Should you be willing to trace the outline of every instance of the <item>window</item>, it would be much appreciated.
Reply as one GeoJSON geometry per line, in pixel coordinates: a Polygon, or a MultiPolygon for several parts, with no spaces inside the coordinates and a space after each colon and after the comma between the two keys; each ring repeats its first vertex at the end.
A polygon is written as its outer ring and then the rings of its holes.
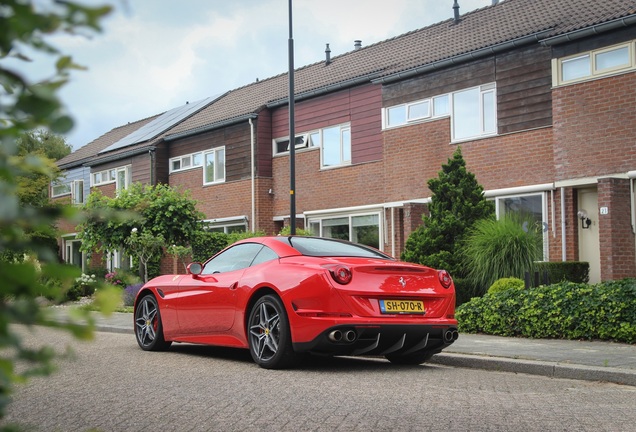
{"type": "Polygon", "coordinates": [[[402,126],[409,123],[416,122],[432,118],[437,118],[449,115],[449,99],[447,94],[438,96],[428,99],[420,100],[404,104],[389,107],[384,110],[384,128],[402,126]]]}
{"type": "Polygon", "coordinates": [[[544,259],[548,260],[547,235],[548,227],[545,215],[546,213],[545,209],[544,194],[534,194],[515,196],[509,196],[496,198],[496,207],[497,217],[500,218],[510,215],[516,215],[520,217],[524,224],[524,229],[530,229],[529,224],[534,224],[534,228],[540,229],[543,234],[543,249],[544,259]]]}
{"type": "Polygon", "coordinates": [[[51,195],[52,197],[56,197],[64,195],[71,193],[71,184],[69,183],[53,182],[51,186],[51,195]]]}
{"type": "Polygon", "coordinates": [[[116,190],[118,191],[129,188],[131,182],[130,179],[130,165],[125,167],[119,168],[116,171],[116,190]]]}
{"type": "Polygon", "coordinates": [[[243,243],[230,248],[216,256],[206,263],[203,269],[202,274],[206,275],[231,271],[241,270],[249,267],[264,246],[262,244],[254,243],[243,243]]]}
{"type": "Polygon", "coordinates": [[[343,165],[351,163],[351,133],[349,125],[341,125],[322,129],[321,134],[322,141],[321,150],[321,168],[343,165]]]}
{"type": "Polygon", "coordinates": [[[85,255],[80,249],[81,245],[81,241],[74,238],[74,234],[73,237],[67,238],[64,239],[63,260],[67,263],[78,267],[84,270],[85,268],[85,255]]]}
{"type": "Polygon", "coordinates": [[[108,252],[106,257],[107,259],[107,268],[110,272],[114,272],[116,269],[129,270],[133,267],[133,261],[131,256],[126,255],[122,249],[119,249],[108,252]]]}
{"type": "Polygon", "coordinates": [[[116,190],[127,189],[130,185],[131,165],[95,172],[91,174],[91,186],[97,186],[112,183],[116,183],[116,190]]]}
{"type": "Polygon", "coordinates": [[[169,165],[171,173],[176,171],[180,171],[200,167],[202,164],[202,152],[195,153],[186,155],[173,158],[170,159],[170,163],[169,165]]]}
{"type": "Polygon", "coordinates": [[[211,184],[223,182],[225,181],[225,147],[218,147],[203,154],[204,161],[203,180],[203,184],[211,184]]]}
{"type": "Polygon", "coordinates": [[[72,203],[78,205],[84,204],[84,180],[76,180],[71,183],[71,188],[72,203]]]}
{"type": "Polygon", "coordinates": [[[494,83],[456,92],[452,94],[452,141],[459,141],[484,136],[496,134],[496,102],[495,87],[494,83]]]}
{"type": "Polygon", "coordinates": [[[569,57],[553,60],[553,69],[557,71],[554,80],[554,85],[573,83],[604,76],[631,70],[636,69],[633,52],[634,48],[634,41],[627,43],[581,53],[569,57]]]}
{"type": "MultiPolygon", "coordinates": [[[[279,154],[289,152],[289,136],[284,138],[274,140],[274,154],[279,154]]],[[[305,148],[310,146],[310,137],[307,133],[302,135],[296,135],[295,140],[295,148],[298,149],[305,148]]],[[[314,146],[315,144],[311,145],[314,146]]]]}
{"type": "Polygon", "coordinates": [[[380,235],[379,214],[366,214],[362,215],[349,215],[316,219],[310,219],[308,222],[309,229],[312,233],[317,236],[351,241],[380,249],[380,235]]]}

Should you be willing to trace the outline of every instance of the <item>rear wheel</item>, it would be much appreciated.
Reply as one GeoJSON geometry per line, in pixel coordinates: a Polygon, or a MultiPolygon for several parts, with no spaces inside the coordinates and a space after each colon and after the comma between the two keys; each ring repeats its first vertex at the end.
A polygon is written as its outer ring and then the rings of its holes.
{"type": "Polygon", "coordinates": [[[160,351],[168,349],[172,343],[164,341],[163,328],[160,313],[156,299],[153,295],[149,294],[141,299],[135,311],[135,333],[138,344],[143,350],[150,351],[160,351]]]}
{"type": "Polygon", "coordinates": [[[260,366],[267,369],[279,369],[293,366],[297,360],[297,355],[293,350],[288,318],[284,307],[280,299],[273,295],[265,295],[258,300],[250,311],[248,322],[248,337],[250,352],[254,361],[260,366]]]}
{"type": "Polygon", "coordinates": [[[424,363],[428,361],[435,354],[439,352],[434,350],[421,350],[413,353],[407,354],[391,354],[385,356],[387,360],[394,364],[407,365],[416,365],[424,363]]]}

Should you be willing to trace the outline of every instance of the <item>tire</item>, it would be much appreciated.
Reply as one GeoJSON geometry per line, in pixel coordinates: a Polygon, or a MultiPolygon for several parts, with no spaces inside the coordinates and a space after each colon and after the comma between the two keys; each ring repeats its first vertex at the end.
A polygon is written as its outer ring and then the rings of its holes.
{"type": "Polygon", "coordinates": [[[408,354],[404,355],[396,354],[386,355],[385,358],[394,364],[403,365],[418,365],[427,362],[435,354],[439,352],[434,350],[421,350],[413,353],[408,354]]]}
{"type": "Polygon", "coordinates": [[[298,357],[293,350],[288,318],[284,307],[280,299],[274,295],[265,295],[256,302],[250,311],[248,322],[248,340],[250,352],[253,359],[260,367],[267,369],[281,369],[290,367],[296,364],[298,357]]]}
{"type": "Polygon", "coordinates": [[[161,317],[157,301],[153,295],[149,294],[141,299],[135,311],[135,333],[138,345],[145,351],[162,351],[167,350],[170,346],[172,342],[166,342],[164,338],[161,317]]]}

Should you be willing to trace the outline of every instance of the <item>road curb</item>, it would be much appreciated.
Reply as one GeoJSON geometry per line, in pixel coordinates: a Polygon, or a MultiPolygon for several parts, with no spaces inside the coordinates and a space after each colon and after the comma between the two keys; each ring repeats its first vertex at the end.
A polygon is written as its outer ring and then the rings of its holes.
{"type": "Polygon", "coordinates": [[[636,372],[609,367],[605,368],[530,360],[525,360],[464,354],[439,353],[432,358],[428,363],[457,367],[537,375],[554,378],[593,381],[599,381],[634,386],[636,386],[636,372]]]}

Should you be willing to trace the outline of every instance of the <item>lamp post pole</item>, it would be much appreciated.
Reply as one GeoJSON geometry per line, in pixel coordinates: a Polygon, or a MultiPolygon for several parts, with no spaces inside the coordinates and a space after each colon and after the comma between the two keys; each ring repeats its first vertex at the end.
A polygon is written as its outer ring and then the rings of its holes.
{"type": "Polygon", "coordinates": [[[289,69],[288,75],[289,79],[289,140],[290,174],[290,235],[296,235],[296,219],[295,182],[295,134],[294,111],[295,106],[294,95],[294,50],[293,35],[292,12],[292,0],[289,0],[289,32],[288,47],[289,69]]]}

